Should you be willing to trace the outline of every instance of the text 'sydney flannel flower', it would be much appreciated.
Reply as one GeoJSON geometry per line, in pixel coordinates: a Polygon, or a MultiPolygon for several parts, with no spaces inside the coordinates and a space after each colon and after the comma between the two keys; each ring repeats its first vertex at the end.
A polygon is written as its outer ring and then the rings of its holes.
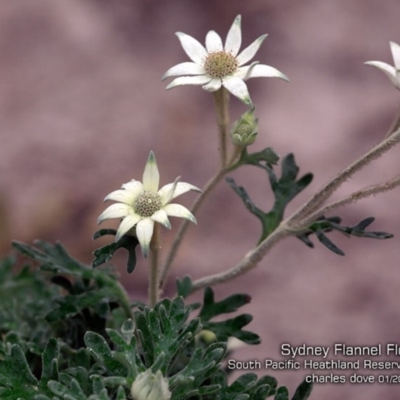
{"type": "Polygon", "coordinates": [[[180,204],[170,203],[171,200],[180,195],[191,190],[202,191],[189,183],[179,182],[179,177],[172,183],[165,185],[159,191],[159,174],[154,153],[150,152],[143,175],[143,183],[139,181],[134,180],[122,185],[122,189],[114,191],[106,196],[104,201],[111,200],[119,202],[108,207],[98,218],[98,224],[107,219],[119,218],[123,219],[120,224],[115,237],[116,242],[125,234],[136,226],[136,235],[141,246],[142,252],[145,257],[148,255],[150,242],[153,234],[154,227],[154,223],[157,222],[170,229],[171,227],[168,216],[185,218],[196,223],[196,219],[190,211],[180,204]]]}
{"type": "Polygon", "coordinates": [[[209,31],[206,37],[205,47],[192,37],[182,32],[176,33],[186,54],[194,62],[186,62],[178,64],[168,70],[164,75],[162,79],[178,76],[165,88],[169,89],[182,85],[202,85],[203,89],[212,92],[216,91],[223,86],[231,93],[248,105],[252,104],[245,80],[257,77],[276,77],[288,81],[288,77],[275,68],[255,62],[247,66],[243,65],[253,58],[267,36],[266,34],[261,36],[239,54],[242,39],[241,30],[241,16],[237,15],[228,33],[224,47],[220,36],[214,31],[209,31]]]}
{"type": "Polygon", "coordinates": [[[400,90],[400,46],[394,42],[390,42],[391,50],[394,62],[394,66],[388,64],[383,62],[377,61],[371,61],[365,62],[365,64],[373,66],[379,69],[385,73],[391,81],[396,88],[400,90]]]}

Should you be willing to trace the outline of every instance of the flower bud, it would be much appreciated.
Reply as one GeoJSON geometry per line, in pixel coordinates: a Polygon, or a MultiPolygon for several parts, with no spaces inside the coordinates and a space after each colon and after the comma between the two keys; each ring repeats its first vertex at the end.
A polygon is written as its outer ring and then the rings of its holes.
{"type": "Polygon", "coordinates": [[[255,110],[255,106],[241,116],[239,120],[235,122],[231,132],[232,141],[234,145],[244,147],[252,144],[255,142],[258,132],[258,118],[255,118],[254,114],[255,110]]]}
{"type": "Polygon", "coordinates": [[[131,388],[131,393],[133,400],[170,400],[171,396],[171,392],[169,390],[168,381],[162,374],[160,370],[153,374],[150,368],[146,371],[139,374],[134,381],[131,388]]]}

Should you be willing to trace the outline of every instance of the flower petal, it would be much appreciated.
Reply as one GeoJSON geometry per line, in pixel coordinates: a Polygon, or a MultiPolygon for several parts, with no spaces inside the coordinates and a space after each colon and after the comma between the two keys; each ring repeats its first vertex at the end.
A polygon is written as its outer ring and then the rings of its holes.
{"type": "Polygon", "coordinates": [[[159,173],[154,153],[151,151],[148,158],[143,175],[143,187],[145,191],[157,192],[158,191],[159,183],[159,173]]]}
{"type": "Polygon", "coordinates": [[[163,207],[163,209],[169,217],[170,216],[184,218],[189,220],[195,223],[197,223],[196,219],[192,213],[185,207],[179,204],[172,203],[174,204],[168,204],[163,207]]]}
{"type": "Polygon", "coordinates": [[[169,203],[172,198],[176,187],[180,179],[180,177],[177,177],[174,182],[174,183],[164,186],[158,192],[161,198],[162,206],[169,203]],[[168,186],[168,190],[165,190],[165,187],[168,186]]]}
{"type": "Polygon", "coordinates": [[[221,38],[216,32],[212,30],[207,33],[206,38],[206,50],[210,53],[216,52],[219,51],[223,51],[223,46],[221,38]]]}
{"type": "Polygon", "coordinates": [[[132,205],[135,199],[143,190],[143,186],[141,182],[137,181],[135,181],[137,184],[134,189],[133,187],[129,189],[123,190],[117,190],[112,192],[105,197],[104,200],[105,201],[111,200],[121,202],[125,204],[132,205]]]}
{"type": "Polygon", "coordinates": [[[274,77],[282,79],[289,82],[289,78],[284,74],[275,68],[270,66],[261,64],[257,64],[250,70],[246,78],[244,79],[248,79],[258,77],[274,77]]]}
{"type": "Polygon", "coordinates": [[[133,214],[124,218],[122,222],[120,224],[118,228],[117,233],[115,237],[115,242],[118,242],[120,238],[124,235],[131,229],[140,221],[142,217],[137,214],[133,214]]]}
{"type": "Polygon", "coordinates": [[[368,61],[370,62],[365,62],[366,65],[370,65],[375,67],[379,69],[385,73],[394,85],[398,88],[400,88],[400,82],[397,80],[396,75],[396,69],[392,66],[386,63],[378,61],[368,61]]]}
{"type": "Polygon", "coordinates": [[[238,15],[235,19],[227,35],[225,45],[225,50],[226,52],[230,52],[235,56],[237,55],[241,45],[241,15],[238,15]]]}
{"type": "Polygon", "coordinates": [[[237,57],[238,65],[240,66],[251,60],[255,55],[263,42],[268,35],[264,34],[257,39],[240,53],[237,57]]]}
{"type": "Polygon", "coordinates": [[[205,74],[205,72],[204,68],[200,65],[193,62],[183,62],[172,67],[167,71],[165,73],[162,78],[162,80],[166,80],[165,79],[173,76],[188,75],[201,75],[205,74]]]}
{"type": "Polygon", "coordinates": [[[256,65],[260,62],[257,61],[256,62],[252,62],[251,64],[247,66],[239,67],[237,71],[232,75],[243,80],[246,80],[249,75],[250,72],[254,67],[256,65]]]}
{"type": "Polygon", "coordinates": [[[222,83],[221,79],[217,78],[216,79],[212,79],[210,82],[203,86],[201,87],[205,90],[210,92],[214,92],[221,88],[222,83]]]}
{"type": "Polygon", "coordinates": [[[130,191],[134,191],[138,190],[139,187],[142,188],[142,183],[139,181],[132,179],[132,180],[122,185],[121,187],[126,190],[130,191]]]}
{"type": "Polygon", "coordinates": [[[171,229],[171,225],[168,218],[167,213],[162,209],[154,213],[150,218],[154,221],[159,223],[166,227],[167,229],[171,229]]]}
{"type": "Polygon", "coordinates": [[[136,234],[138,239],[141,246],[142,252],[144,257],[147,257],[149,250],[150,242],[153,234],[154,226],[154,221],[149,218],[145,218],[141,220],[137,223],[136,230],[136,234]]]}
{"type": "Polygon", "coordinates": [[[199,76],[195,76],[191,77],[191,76],[180,77],[173,80],[166,88],[167,90],[173,88],[177,86],[186,85],[203,85],[209,82],[210,82],[211,78],[209,76],[205,75],[201,75],[199,76]]]}
{"type": "Polygon", "coordinates": [[[172,200],[172,199],[181,195],[191,190],[201,192],[201,191],[202,190],[195,186],[188,183],[182,182],[178,182],[176,185],[175,189],[173,192],[171,197],[169,197],[170,195],[169,191],[170,192],[173,187],[174,183],[171,183],[166,185],[161,188],[158,192],[162,199],[162,205],[168,204],[168,202],[172,200]]]}
{"type": "Polygon", "coordinates": [[[203,60],[207,56],[207,52],[201,43],[192,37],[186,34],[181,32],[177,32],[176,34],[178,37],[184,50],[190,59],[196,63],[202,65],[203,60]]]}
{"type": "Polygon", "coordinates": [[[99,224],[106,219],[121,218],[125,217],[129,215],[134,214],[133,208],[131,206],[124,204],[120,203],[116,203],[111,205],[104,210],[98,218],[97,223],[99,224]]]}
{"type": "Polygon", "coordinates": [[[394,61],[394,65],[396,70],[400,70],[400,47],[397,43],[393,42],[390,42],[390,45],[392,54],[394,61]]]}
{"type": "Polygon", "coordinates": [[[222,83],[225,88],[235,96],[242,100],[245,104],[249,105],[253,105],[246,85],[242,79],[235,77],[231,76],[223,78],[224,79],[222,83]]]}

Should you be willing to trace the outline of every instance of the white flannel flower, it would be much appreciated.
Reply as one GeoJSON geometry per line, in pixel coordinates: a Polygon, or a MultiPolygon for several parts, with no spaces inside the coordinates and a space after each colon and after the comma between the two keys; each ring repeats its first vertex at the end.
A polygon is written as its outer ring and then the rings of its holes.
{"type": "Polygon", "coordinates": [[[154,223],[158,222],[170,230],[171,226],[168,217],[169,216],[185,218],[195,223],[196,220],[192,213],[184,206],[169,202],[174,198],[190,190],[201,191],[200,189],[188,183],[179,182],[179,177],[172,183],[165,185],[159,191],[159,174],[154,153],[151,150],[143,174],[143,183],[139,181],[134,180],[122,185],[122,189],[114,191],[106,196],[104,201],[111,200],[118,202],[105,209],[98,219],[98,224],[107,219],[122,218],[115,237],[115,243],[125,234],[136,226],[136,235],[140,244],[144,258],[148,255],[150,242],[153,234],[154,227],[154,223]]]}
{"type": "Polygon", "coordinates": [[[131,393],[133,400],[171,400],[171,393],[169,389],[168,381],[162,374],[159,369],[155,374],[149,369],[139,374],[134,381],[131,388],[131,393]]]}
{"type": "Polygon", "coordinates": [[[394,62],[394,66],[388,64],[383,62],[377,61],[371,61],[365,62],[366,65],[370,65],[375,67],[379,69],[385,73],[396,88],[400,90],[400,46],[394,42],[390,42],[391,50],[394,62]]]}
{"type": "Polygon", "coordinates": [[[273,67],[255,62],[247,66],[243,65],[253,58],[267,36],[266,34],[261,36],[239,54],[238,54],[242,39],[241,30],[241,16],[237,15],[227,35],[224,47],[221,38],[215,31],[209,31],[206,36],[205,47],[193,37],[181,32],[176,33],[185,52],[192,61],[178,64],[168,70],[161,79],[177,76],[166,88],[167,89],[182,85],[201,85],[204,90],[215,92],[223,86],[231,93],[248,105],[252,104],[245,80],[257,77],[276,77],[288,81],[288,77],[273,67]]]}

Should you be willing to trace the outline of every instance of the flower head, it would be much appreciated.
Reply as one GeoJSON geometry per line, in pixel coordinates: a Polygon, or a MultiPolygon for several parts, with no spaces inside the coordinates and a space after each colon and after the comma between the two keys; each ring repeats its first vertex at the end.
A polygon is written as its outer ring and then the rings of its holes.
{"type": "Polygon", "coordinates": [[[131,388],[131,395],[134,400],[170,400],[171,396],[171,392],[170,392],[167,379],[163,376],[160,370],[155,373],[156,374],[152,373],[151,369],[146,370],[146,371],[139,374],[134,381],[131,388]]]}
{"type": "Polygon", "coordinates": [[[375,67],[379,69],[385,73],[391,81],[396,88],[400,90],[400,46],[394,42],[390,42],[391,50],[394,62],[394,66],[388,64],[383,62],[377,61],[371,61],[365,62],[366,65],[370,65],[375,67]]]}
{"type": "Polygon", "coordinates": [[[196,223],[196,219],[188,209],[181,205],[169,202],[174,198],[182,194],[191,190],[200,191],[200,189],[188,183],[179,182],[179,177],[172,183],[165,185],[159,191],[159,174],[154,153],[150,152],[143,175],[143,183],[139,181],[134,180],[122,185],[122,189],[114,191],[106,196],[104,201],[111,200],[119,202],[108,207],[98,218],[98,224],[106,219],[123,218],[117,231],[115,239],[116,242],[125,234],[136,226],[136,235],[140,243],[143,255],[147,256],[154,228],[154,223],[158,222],[170,230],[171,226],[168,217],[169,216],[185,218],[196,223]]]}
{"type": "Polygon", "coordinates": [[[167,89],[182,85],[202,85],[202,89],[213,92],[224,86],[228,91],[248,105],[252,104],[245,80],[256,77],[276,77],[289,81],[285,75],[273,67],[255,62],[247,66],[243,66],[254,57],[267,35],[262,35],[238,55],[241,44],[241,16],[237,15],[228,33],[224,47],[220,36],[214,31],[209,31],[206,36],[205,47],[192,37],[181,32],[176,33],[184,50],[192,61],[178,64],[168,70],[161,79],[177,76],[167,87],[167,89]]]}

